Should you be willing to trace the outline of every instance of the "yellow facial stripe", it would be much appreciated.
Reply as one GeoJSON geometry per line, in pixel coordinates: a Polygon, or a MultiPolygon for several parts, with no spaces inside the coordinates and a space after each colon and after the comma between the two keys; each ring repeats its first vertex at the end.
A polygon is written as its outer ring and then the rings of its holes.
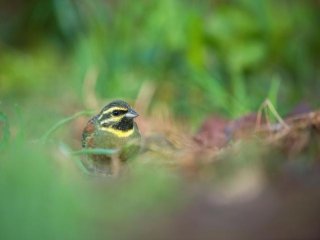
{"type": "Polygon", "coordinates": [[[103,115],[111,112],[115,110],[123,111],[127,111],[129,109],[126,108],[116,107],[112,107],[102,112],[103,115]]]}
{"type": "MultiPolygon", "coordinates": [[[[98,119],[99,120],[105,115],[115,110],[123,111],[127,111],[128,110],[127,108],[117,107],[113,107],[111,108],[110,108],[106,110],[101,113],[98,119]]],[[[113,117],[113,121],[117,121],[118,119],[117,117],[113,117]]]]}
{"type": "Polygon", "coordinates": [[[101,130],[109,132],[121,138],[128,137],[134,133],[134,129],[129,130],[125,131],[115,129],[110,127],[111,128],[106,128],[102,127],[101,130]]]}
{"type": "Polygon", "coordinates": [[[101,124],[107,123],[110,122],[118,122],[124,117],[122,116],[116,116],[118,117],[113,116],[110,118],[106,119],[102,121],[101,120],[101,124]]]}

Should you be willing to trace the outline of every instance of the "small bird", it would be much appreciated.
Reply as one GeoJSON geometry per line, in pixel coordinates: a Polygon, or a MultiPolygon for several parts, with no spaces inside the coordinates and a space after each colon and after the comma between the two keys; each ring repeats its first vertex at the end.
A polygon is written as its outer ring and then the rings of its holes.
{"type": "MultiPolygon", "coordinates": [[[[105,149],[113,149],[118,150],[118,159],[124,161],[131,157],[135,156],[139,152],[141,137],[137,124],[134,122],[134,118],[139,116],[137,112],[127,103],[121,100],[115,100],[104,107],[99,114],[90,119],[84,129],[82,135],[82,147],[86,149],[94,148],[105,149]]],[[[112,157],[108,155],[92,154],[81,160],[88,171],[98,174],[113,174],[111,165],[112,157]]]]}

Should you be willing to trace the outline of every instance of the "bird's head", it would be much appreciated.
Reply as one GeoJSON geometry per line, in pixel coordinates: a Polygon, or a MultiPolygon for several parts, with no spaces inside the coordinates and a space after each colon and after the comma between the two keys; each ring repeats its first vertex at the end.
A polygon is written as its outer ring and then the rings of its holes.
{"type": "Polygon", "coordinates": [[[110,132],[120,137],[125,137],[131,135],[134,129],[134,118],[140,115],[128,104],[124,101],[120,100],[115,100],[104,107],[101,111],[97,117],[98,123],[101,130],[110,132]]]}

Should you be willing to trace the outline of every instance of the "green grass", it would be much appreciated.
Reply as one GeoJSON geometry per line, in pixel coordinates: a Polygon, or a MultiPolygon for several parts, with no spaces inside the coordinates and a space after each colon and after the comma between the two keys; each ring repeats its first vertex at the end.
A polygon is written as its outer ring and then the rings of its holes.
{"type": "MultiPolygon", "coordinates": [[[[159,216],[163,213],[172,213],[188,199],[189,192],[181,195],[181,178],[179,174],[155,163],[133,163],[130,174],[121,179],[93,178],[85,175],[76,163],[82,155],[89,152],[80,150],[80,133],[89,113],[96,112],[110,99],[117,98],[135,101],[145,83],[151,83],[156,87],[146,114],[153,111],[158,106],[163,106],[178,120],[182,119],[194,133],[206,117],[212,114],[233,118],[239,117],[249,112],[257,111],[266,98],[270,99],[276,111],[283,116],[300,102],[305,102],[316,108],[320,105],[319,54],[320,49],[319,6],[315,1],[283,1],[269,0],[196,1],[162,0],[141,1],[37,0],[17,3],[17,7],[0,3],[0,16],[5,16],[6,21],[0,24],[0,209],[0,239],[106,239],[129,232],[132,221],[139,226],[138,220],[147,216],[159,216]],[[97,73],[96,78],[91,79],[92,89],[86,89],[86,77],[93,68],[97,73]],[[88,105],[88,94],[90,90],[99,106],[88,105]]],[[[256,152],[234,154],[234,161],[218,167],[218,175],[231,176],[234,170],[261,157],[258,148],[256,152]]],[[[209,179],[215,171],[208,167],[209,179]]]]}
{"type": "MultiPolygon", "coordinates": [[[[98,178],[87,176],[75,162],[81,154],[93,153],[88,151],[65,152],[53,139],[53,134],[49,142],[31,141],[26,135],[18,133],[15,137],[11,133],[10,142],[3,146],[1,150],[0,187],[1,200],[0,205],[1,239],[55,239],[63,236],[64,239],[89,239],[93,236],[97,239],[113,238],[119,234],[125,233],[126,229],[130,229],[130,222],[148,212],[158,215],[173,208],[177,199],[175,193],[179,185],[178,179],[166,169],[159,167],[138,165],[132,167],[130,176],[117,179],[107,177],[98,178]],[[123,230],[119,232],[113,227],[122,227],[123,230]]],[[[71,118],[67,118],[54,125],[61,127],[60,131],[68,129],[67,120],[71,118]]],[[[111,151],[103,149],[103,153],[111,154],[111,151]]],[[[15,126],[10,126],[10,132],[15,131],[15,126]]],[[[94,149],[94,153],[101,153],[100,149],[94,149]]],[[[55,134],[60,135],[58,130],[55,134]]]]}
{"type": "MultiPolygon", "coordinates": [[[[178,95],[185,104],[198,109],[205,101],[207,106],[205,112],[220,111],[229,116],[234,117],[257,109],[259,105],[269,94],[267,90],[273,84],[275,75],[281,83],[279,90],[282,100],[280,109],[286,111],[301,99],[313,98],[320,87],[316,80],[319,72],[318,67],[319,34],[317,30],[317,8],[310,0],[303,3],[295,1],[288,5],[284,2],[268,1],[250,1],[236,0],[229,4],[222,2],[212,4],[208,1],[181,3],[177,1],[151,1],[147,3],[138,3],[127,1],[120,1],[116,4],[100,1],[93,3],[83,0],[76,3],[50,0],[45,3],[38,1],[29,7],[35,11],[26,12],[34,21],[24,22],[28,27],[25,31],[36,30],[40,13],[36,10],[42,3],[49,9],[47,15],[42,16],[49,24],[50,28],[41,30],[38,36],[27,40],[27,47],[20,51],[19,45],[15,45],[7,51],[6,46],[1,62],[3,70],[1,91],[3,95],[18,94],[31,94],[34,90],[43,91],[48,83],[61,79],[74,89],[76,94],[81,97],[84,78],[90,69],[95,68],[98,74],[95,90],[98,96],[110,98],[124,98],[135,99],[142,84],[146,81],[153,81],[160,91],[166,87],[166,96],[159,96],[153,101],[168,101],[175,111],[193,120],[195,113],[190,114],[183,104],[175,104],[173,96],[178,95]],[[201,92],[198,102],[194,102],[193,97],[201,92]]],[[[23,29],[18,27],[22,24],[22,19],[12,33],[11,38],[19,37],[14,32],[25,33],[23,29]]]]}

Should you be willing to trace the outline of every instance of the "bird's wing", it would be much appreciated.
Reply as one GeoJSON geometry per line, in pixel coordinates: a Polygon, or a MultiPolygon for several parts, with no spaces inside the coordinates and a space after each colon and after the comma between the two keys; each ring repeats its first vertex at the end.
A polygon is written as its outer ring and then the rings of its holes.
{"type": "Polygon", "coordinates": [[[93,134],[95,130],[94,118],[93,118],[89,120],[82,133],[82,147],[84,148],[93,146],[92,145],[93,134]]]}

